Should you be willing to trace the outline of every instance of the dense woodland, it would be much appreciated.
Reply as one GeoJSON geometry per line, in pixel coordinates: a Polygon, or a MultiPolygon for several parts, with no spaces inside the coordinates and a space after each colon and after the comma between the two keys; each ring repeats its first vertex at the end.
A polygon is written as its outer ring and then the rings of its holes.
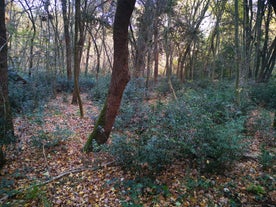
{"type": "Polygon", "coordinates": [[[163,206],[193,206],[197,207],[218,206],[258,206],[271,207],[276,206],[276,57],[276,0],[75,0],[0,0],[0,206],[7,206],[163,206]]]}

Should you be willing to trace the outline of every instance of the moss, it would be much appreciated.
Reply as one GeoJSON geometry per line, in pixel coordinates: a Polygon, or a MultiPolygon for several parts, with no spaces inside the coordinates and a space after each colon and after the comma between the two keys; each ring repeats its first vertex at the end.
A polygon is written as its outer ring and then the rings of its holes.
{"type": "Polygon", "coordinates": [[[105,122],[105,118],[107,105],[107,98],[105,102],[105,103],[97,121],[93,131],[89,136],[87,141],[83,149],[85,153],[86,152],[91,152],[93,149],[93,140],[97,140],[95,141],[99,144],[103,144],[106,142],[107,138],[104,131],[105,122]]]}

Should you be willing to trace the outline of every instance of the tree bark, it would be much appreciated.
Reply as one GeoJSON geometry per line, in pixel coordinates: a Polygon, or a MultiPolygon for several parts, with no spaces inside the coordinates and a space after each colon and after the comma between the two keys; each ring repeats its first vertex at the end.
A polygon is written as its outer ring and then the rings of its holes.
{"type": "Polygon", "coordinates": [[[91,46],[91,37],[89,37],[88,42],[86,54],[85,69],[85,75],[86,77],[88,73],[89,63],[90,52],[91,46]]]}
{"type": "Polygon", "coordinates": [[[265,22],[265,35],[262,52],[262,62],[259,74],[258,75],[258,82],[267,82],[270,78],[275,65],[276,59],[276,37],[275,37],[270,46],[271,47],[268,47],[269,35],[269,30],[270,22],[272,18],[272,9],[271,5],[268,5],[268,11],[267,18],[265,22]]]}
{"type": "Polygon", "coordinates": [[[128,66],[128,58],[129,54],[128,49],[128,27],[130,23],[130,18],[134,8],[135,0],[118,0],[117,8],[116,11],[113,31],[114,51],[114,60],[110,86],[109,89],[107,99],[92,133],[90,135],[84,147],[84,151],[87,152],[92,150],[92,144],[93,138],[99,144],[104,144],[108,139],[112,129],[117,113],[119,109],[124,89],[130,79],[130,76],[128,66]]]}
{"type": "Polygon", "coordinates": [[[238,0],[235,0],[235,55],[236,61],[235,59],[236,69],[236,79],[235,84],[236,98],[236,102],[239,106],[240,104],[240,55],[239,32],[239,11],[238,0]]]}
{"type": "Polygon", "coordinates": [[[141,18],[139,23],[140,25],[137,42],[136,49],[136,54],[134,70],[134,77],[137,78],[145,77],[146,61],[146,54],[148,50],[148,44],[149,44],[152,37],[152,32],[153,16],[152,18],[153,12],[153,8],[154,6],[152,0],[147,0],[145,3],[145,10],[141,18]]]}
{"type": "Polygon", "coordinates": [[[254,61],[255,59],[254,66],[254,76],[256,81],[258,78],[259,71],[260,67],[261,55],[260,49],[261,45],[262,33],[262,22],[264,14],[264,1],[260,0],[258,0],[258,6],[256,19],[255,32],[255,54],[254,61]]]}
{"type": "Polygon", "coordinates": [[[78,103],[79,104],[80,114],[81,119],[84,115],[82,102],[80,94],[79,84],[80,64],[84,37],[83,36],[83,29],[80,25],[81,18],[80,15],[81,15],[80,10],[80,0],[76,0],[75,5],[76,10],[75,15],[75,36],[74,55],[74,88],[73,93],[72,104],[74,104],[78,103]]]}
{"type": "Polygon", "coordinates": [[[154,83],[156,84],[158,79],[159,65],[159,53],[158,32],[158,22],[157,24],[158,20],[156,19],[155,18],[154,27],[154,83]]]}
{"type": "Polygon", "coordinates": [[[7,53],[7,40],[6,36],[5,15],[5,4],[4,0],[0,0],[0,165],[1,167],[4,163],[4,154],[2,150],[2,148],[3,144],[7,144],[12,142],[15,140],[14,133],[12,118],[9,101],[8,94],[8,76],[7,53]]]}
{"type": "Polygon", "coordinates": [[[69,23],[67,11],[67,0],[62,0],[62,10],[64,26],[65,45],[66,49],[66,64],[67,78],[68,80],[72,80],[72,63],[71,65],[72,60],[71,43],[69,29],[69,23]]]}

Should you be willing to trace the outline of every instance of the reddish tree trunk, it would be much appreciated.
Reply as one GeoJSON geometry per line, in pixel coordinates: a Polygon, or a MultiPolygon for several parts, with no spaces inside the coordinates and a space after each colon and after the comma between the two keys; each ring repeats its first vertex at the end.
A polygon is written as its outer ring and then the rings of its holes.
{"type": "Polygon", "coordinates": [[[92,142],[94,138],[99,145],[105,143],[108,139],[110,134],[117,114],[119,109],[124,89],[130,79],[128,67],[128,27],[130,23],[130,18],[134,8],[135,0],[119,0],[117,6],[113,31],[114,51],[114,60],[111,81],[107,98],[98,120],[95,127],[86,144],[84,147],[84,151],[92,151],[92,142]]]}

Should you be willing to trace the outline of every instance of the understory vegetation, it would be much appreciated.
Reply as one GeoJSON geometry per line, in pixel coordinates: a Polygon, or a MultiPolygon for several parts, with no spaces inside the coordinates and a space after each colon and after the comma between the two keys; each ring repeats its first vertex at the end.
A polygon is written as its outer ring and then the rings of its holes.
{"type": "MultiPolygon", "coordinates": [[[[118,133],[114,132],[114,137],[112,141],[111,151],[120,164],[129,170],[135,168],[134,172],[143,173],[147,172],[151,175],[159,172],[177,159],[189,159],[191,164],[203,172],[219,172],[240,158],[248,150],[247,145],[250,138],[246,136],[244,127],[247,115],[247,111],[243,107],[248,104],[249,97],[245,97],[243,106],[238,106],[234,103],[235,97],[234,91],[228,85],[219,83],[215,84],[210,82],[206,88],[202,88],[199,83],[185,84],[177,91],[178,101],[168,97],[164,99],[160,94],[169,93],[171,91],[164,91],[165,86],[161,86],[162,90],[157,92],[157,99],[153,104],[146,102],[140,97],[133,101],[126,95],[120,114],[117,120],[116,127],[118,133]],[[119,129],[126,129],[131,132],[127,134],[121,133],[119,129]]],[[[160,84],[167,85],[165,81],[160,84]]]]}
{"type": "MultiPolygon", "coordinates": [[[[274,80],[265,85],[252,85],[243,90],[241,104],[237,105],[235,101],[235,92],[231,82],[212,82],[207,80],[183,83],[172,81],[176,96],[173,96],[167,79],[161,79],[157,85],[150,83],[150,88],[138,87],[137,81],[133,80],[129,83],[125,91],[121,108],[116,120],[110,143],[100,146],[94,143],[94,155],[103,154],[113,160],[115,164],[125,174],[117,176],[116,171],[109,172],[109,168],[103,169],[102,173],[112,174],[113,177],[106,180],[104,184],[113,190],[121,206],[144,206],[145,204],[155,206],[195,206],[204,200],[193,201],[193,192],[206,192],[201,195],[205,196],[213,191],[218,197],[209,198],[202,206],[240,206],[244,203],[235,190],[239,188],[237,182],[241,182],[248,197],[255,197],[250,201],[256,204],[266,203],[273,206],[275,191],[275,130],[273,126],[276,85],[274,80]],[[255,168],[251,167],[248,171],[259,175],[231,175],[231,171],[239,164],[253,159],[255,168]],[[182,178],[177,178],[179,183],[176,187],[170,185],[164,176],[172,171],[177,176],[183,174],[182,178]],[[213,200],[225,196],[226,202],[213,200]],[[218,179],[227,179],[224,183],[218,180],[213,181],[214,175],[218,179]],[[177,199],[174,191],[179,191],[177,199]],[[258,144],[254,144],[257,138],[258,144]]],[[[58,103],[50,108],[49,102],[61,95],[61,103],[71,105],[68,96],[72,91],[72,83],[61,77],[54,80],[49,77],[41,76],[35,79],[28,79],[26,84],[11,82],[10,87],[11,106],[17,118],[26,118],[30,124],[35,124],[36,128],[26,142],[30,144],[20,148],[20,154],[24,151],[43,150],[42,160],[46,161],[52,159],[51,151],[61,153],[64,148],[69,149],[66,143],[70,143],[70,137],[74,136],[76,128],[69,129],[63,126],[56,125],[48,130],[45,117],[66,117],[58,103]],[[46,111],[51,109],[51,115],[46,111]]],[[[44,206],[58,206],[60,200],[53,202],[54,195],[47,188],[31,183],[27,190],[18,192],[13,189],[15,185],[13,179],[26,179],[19,168],[7,179],[2,172],[0,195],[9,195],[3,206],[21,205],[23,203],[39,203],[44,206]]],[[[97,78],[91,77],[80,77],[81,92],[86,96],[87,101],[92,101],[94,106],[100,108],[104,102],[110,77],[97,78]]],[[[45,169],[42,175],[51,180],[51,173],[45,169]]],[[[98,114],[91,114],[87,111],[90,120],[95,121],[98,114]]],[[[68,181],[63,181],[64,184],[78,180],[82,182],[82,176],[73,179],[68,181]]]]}

